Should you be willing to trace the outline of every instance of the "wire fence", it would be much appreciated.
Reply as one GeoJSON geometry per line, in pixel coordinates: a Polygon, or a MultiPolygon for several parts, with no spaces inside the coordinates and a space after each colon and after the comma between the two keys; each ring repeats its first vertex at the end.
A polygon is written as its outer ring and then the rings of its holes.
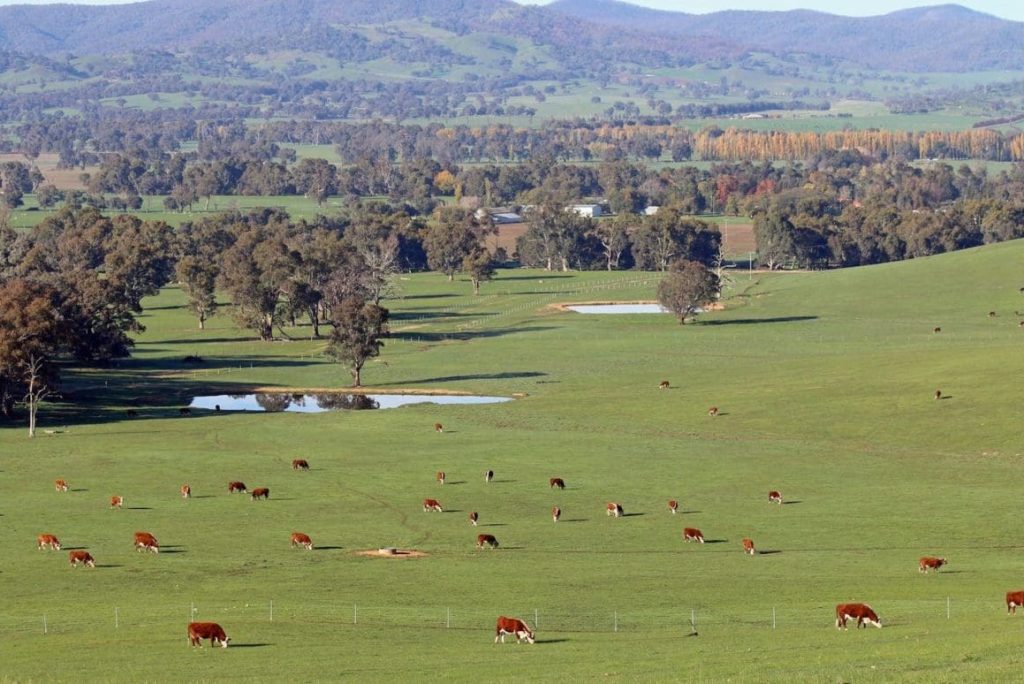
{"type": "MultiPolygon", "coordinates": [[[[738,610],[702,605],[640,609],[627,607],[580,611],[539,607],[491,608],[456,606],[378,606],[336,602],[299,603],[294,601],[269,599],[244,603],[190,603],[177,606],[110,606],[54,605],[34,613],[27,611],[0,616],[0,633],[70,634],[83,633],[111,627],[115,629],[179,625],[192,621],[220,621],[226,629],[259,622],[308,623],[356,628],[400,628],[492,631],[498,614],[520,617],[538,632],[552,633],[667,632],[696,633],[703,629],[736,628],[779,630],[818,628],[834,625],[834,603],[791,605],[765,605],[738,610]]],[[[1002,616],[1006,611],[1005,603],[996,599],[959,599],[952,597],[916,600],[881,600],[871,602],[885,625],[933,624],[940,620],[962,620],[1002,616]]]]}

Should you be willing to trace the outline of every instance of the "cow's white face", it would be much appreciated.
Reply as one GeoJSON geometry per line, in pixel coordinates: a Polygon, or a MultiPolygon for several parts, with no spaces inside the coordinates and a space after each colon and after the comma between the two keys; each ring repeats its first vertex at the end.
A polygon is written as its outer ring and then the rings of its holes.
{"type": "Polygon", "coordinates": [[[524,640],[531,644],[535,642],[534,636],[532,632],[528,630],[521,630],[516,633],[517,640],[524,640]]]}
{"type": "Polygon", "coordinates": [[[875,626],[878,628],[882,628],[881,620],[873,620],[869,618],[864,618],[864,623],[875,626]]]}

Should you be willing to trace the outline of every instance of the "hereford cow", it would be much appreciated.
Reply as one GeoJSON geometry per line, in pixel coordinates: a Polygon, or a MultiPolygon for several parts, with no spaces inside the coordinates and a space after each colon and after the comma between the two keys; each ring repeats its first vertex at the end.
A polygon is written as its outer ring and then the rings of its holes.
{"type": "Polygon", "coordinates": [[[947,560],[944,558],[930,557],[922,557],[919,561],[919,572],[927,573],[930,570],[938,571],[942,566],[947,564],[947,560]]]}
{"type": "Polygon", "coordinates": [[[866,604],[862,603],[845,603],[836,605],[836,625],[837,629],[847,629],[847,620],[856,618],[858,630],[861,626],[873,625],[881,629],[882,624],[876,613],[866,604]]]}
{"type": "Polygon", "coordinates": [[[564,480],[558,477],[554,477],[549,479],[549,488],[557,488],[561,490],[564,490],[566,486],[564,480]]]}
{"type": "Polygon", "coordinates": [[[769,492],[768,497],[769,502],[776,503],[780,505],[783,503],[782,495],[779,491],[773,490],[769,492]]]}
{"type": "Polygon", "coordinates": [[[996,314],[997,315],[995,311],[989,311],[988,314],[989,318],[996,317],[996,314]]]}
{"type": "Polygon", "coordinates": [[[668,380],[664,380],[659,383],[659,389],[669,389],[670,387],[670,383],[668,380]]]}
{"type": "Polygon", "coordinates": [[[246,493],[247,489],[246,485],[242,482],[238,481],[229,482],[228,489],[229,493],[246,493]]]}
{"type": "Polygon", "coordinates": [[[123,496],[116,495],[111,497],[110,502],[110,508],[122,508],[123,504],[123,496]]]}
{"type": "Polygon", "coordinates": [[[186,498],[186,499],[191,497],[191,490],[190,485],[186,484],[181,486],[180,491],[182,498],[186,498]]]}
{"type": "Polygon", "coordinates": [[[294,459],[292,462],[292,466],[293,470],[309,470],[309,465],[307,461],[303,459],[294,459]]]}
{"type": "Polygon", "coordinates": [[[493,535],[487,534],[477,534],[476,548],[481,549],[487,546],[493,549],[499,546],[497,539],[493,535]]]}
{"type": "Polygon", "coordinates": [[[269,499],[269,488],[255,488],[251,494],[251,500],[255,501],[259,499],[269,499]]]}
{"type": "Polygon", "coordinates": [[[1007,612],[1015,614],[1017,606],[1018,607],[1024,606],[1024,591],[1015,591],[1006,593],[1006,597],[1007,612]]]}
{"type": "Polygon", "coordinates": [[[561,514],[561,509],[557,506],[552,507],[552,514],[553,522],[558,522],[560,518],[561,514]]]}
{"type": "Polygon", "coordinates": [[[496,634],[494,643],[498,643],[499,639],[503,644],[505,635],[514,635],[518,644],[524,640],[531,644],[535,641],[534,633],[524,622],[516,618],[512,618],[501,616],[497,619],[496,628],[496,634]]]}
{"type": "Polygon", "coordinates": [[[679,504],[677,500],[669,500],[668,505],[669,510],[673,515],[677,513],[679,504]]]}
{"type": "Polygon", "coordinates": [[[478,513],[475,511],[469,513],[468,518],[473,526],[477,526],[478,522],[478,513]]]}
{"type": "Polygon", "coordinates": [[[748,538],[744,538],[742,541],[744,552],[749,555],[755,555],[756,551],[752,540],[748,538]]]}
{"type": "Polygon", "coordinates": [[[708,409],[708,415],[714,417],[712,416],[717,416],[719,412],[719,410],[717,406],[713,406],[708,409]]]}
{"type": "Polygon", "coordinates": [[[435,432],[440,433],[444,432],[443,431],[443,425],[440,423],[436,423],[435,422],[434,427],[435,432]]]}
{"type": "Polygon", "coordinates": [[[209,639],[212,647],[220,646],[223,648],[227,648],[230,639],[219,624],[210,622],[193,622],[188,624],[188,639],[191,646],[198,646],[203,647],[201,643],[202,639],[209,639]]]}
{"type": "Polygon", "coordinates": [[[434,511],[439,512],[443,512],[443,509],[441,505],[436,499],[432,499],[428,498],[423,500],[423,511],[425,512],[434,511]]]}
{"type": "Polygon", "coordinates": [[[154,553],[159,553],[159,545],[155,537],[151,534],[147,532],[135,532],[134,537],[134,545],[137,550],[142,551],[148,550],[154,553]]]}
{"type": "Polygon", "coordinates": [[[301,546],[309,550],[313,550],[313,544],[310,537],[304,533],[296,532],[291,533],[291,547],[301,546]]]}
{"type": "Polygon", "coordinates": [[[487,470],[485,473],[485,482],[490,482],[494,479],[494,474],[493,470],[487,470]]]}
{"type": "Polygon", "coordinates": [[[93,557],[86,551],[74,550],[69,552],[69,559],[71,567],[77,567],[80,563],[86,566],[95,568],[95,563],[93,557]]]}
{"type": "Polygon", "coordinates": [[[934,399],[939,401],[942,397],[942,391],[937,389],[934,394],[934,399]]]}
{"type": "Polygon", "coordinates": [[[446,475],[445,471],[438,471],[435,476],[437,482],[442,485],[445,483],[446,475]]]}
{"type": "Polygon", "coordinates": [[[40,534],[37,538],[37,548],[41,550],[48,547],[52,550],[57,551],[61,550],[61,545],[57,537],[51,534],[40,534]]]}
{"type": "Polygon", "coordinates": [[[606,516],[613,516],[617,518],[623,516],[623,509],[621,505],[614,502],[606,504],[606,516]]]}
{"type": "Polygon", "coordinates": [[[702,532],[696,528],[684,528],[683,534],[683,538],[685,542],[698,541],[702,544],[705,542],[702,532]]]}
{"type": "Polygon", "coordinates": [[[933,328],[933,333],[940,333],[941,331],[941,327],[937,327],[933,328]]]}
{"type": "Polygon", "coordinates": [[[69,488],[68,484],[65,480],[61,479],[57,479],[54,483],[56,492],[67,492],[69,488]]]}

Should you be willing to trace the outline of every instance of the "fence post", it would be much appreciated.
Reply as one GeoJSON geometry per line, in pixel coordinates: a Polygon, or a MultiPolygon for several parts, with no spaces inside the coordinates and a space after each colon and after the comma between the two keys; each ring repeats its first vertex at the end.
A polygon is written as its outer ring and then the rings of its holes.
{"type": "Polygon", "coordinates": [[[772,612],[772,628],[775,629],[776,627],[776,610],[774,606],[773,605],[772,612]]]}
{"type": "Polygon", "coordinates": [[[270,600],[269,609],[269,620],[273,622],[273,602],[274,601],[270,600]]]}
{"type": "Polygon", "coordinates": [[[353,625],[357,624],[357,606],[358,605],[354,604],[353,609],[353,625]]]}
{"type": "Polygon", "coordinates": [[[535,609],[534,614],[535,614],[534,625],[534,629],[538,629],[539,627],[539,614],[538,609],[535,609]]]}
{"type": "Polygon", "coordinates": [[[618,630],[617,611],[615,611],[613,615],[613,630],[614,632],[618,632],[618,630]]]}
{"type": "Polygon", "coordinates": [[[115,628],[119,628],[119,611],[118,607],[114,607],[115,623],[115,628]]]}
{"type": "Polygon", "coordinates": [[[48,630],[46,614],[43,614],[43,630],[44,634],[48,634],[48,630]]]}
{"type": "Polygon", "coordinates": [[[189,622],[194,621],[196,613],[196,609],[193,601],[190,605],[190,613],[189,622]]]}
{"type": "Polygon", "coordinates": [[[692,632],[696,633],[696,628],[695,609],[691,609],[691,626],[692,632]]]}
{"type": "Polygon", "coordinates": [[[948,595],[947,598],[947,620],[951,619],[950,618],[951,608],[951,599],[948,595]]]}
{"type": "Polygon", "coordinates": [[[446,629],[450,628],[450,622],[451,614],[450,607],[449,607],[447,608],[446,609],[446,629]]]}

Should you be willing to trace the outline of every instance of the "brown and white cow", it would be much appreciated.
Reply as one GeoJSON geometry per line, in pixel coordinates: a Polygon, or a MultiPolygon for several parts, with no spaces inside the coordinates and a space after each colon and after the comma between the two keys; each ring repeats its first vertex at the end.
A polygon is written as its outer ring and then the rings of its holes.
{"type": "Polygon", "coordinates": [[[180,491],[181,496],[186,499],[191,497],[191,489],[189,484],[185,484],[181,486],[180,491]]]}
{"type": "Polygon", "coordinates": [[[487,546],[492,549],[500,547],[496,538],[490,534],[477,534],[476,548],[481,549],[487,546]]]}
{"type": "Polygon", "coordinates": [[[485,482],[489,482],[488,483],[492,481],[494,477],[494,471],[489,469],[485,473],[485,482]]]}
{"type": "Polygon", "coordinates": [[[699,529],[686,527],[683,531],[683,538],[685,542],[698,541],[702,544],[705,543],[704,537],[702,533],[699,529]]]}
{"type": "Polygon", "coordinates": [[[677,500],[668,500],[668,506],[669,510],[673,515],[677,513],[679,505],[677,500]]]}
{"type": "Polygon", "coordinates": [[[247,489],[246,485],[240,481],[230,481],[228,487],[229,493],[246,493],[247,489]]]}
{"type": "Polygon", "coordinates": [[[69,488],[68,484],[65,480],[61,479],[57,479],[54,483],[56,492],[67,492],[69,488]]]}
{"type": "Polygon", "coordinates": [[[861,603],[845,603],[836,605],[836,625],[837,629],[847,629],[847,619],[856,619],[856,625],[858,629],[863,626],[872,625],[881,628],[882,624],[876,613],[867,604],[861,603]]]}
{"type": "Polygon", "coordinates": [[[947,564],[947,560],[945,558],[931,557],[922,557],[919,561],[919,572],[927,573],[930,570],[938,571],[942,566],[947,564]]]}
{"type": "Polygon", "coordinates": [[[71,567],[77,567],[80,563],[86,566],[95,568],[95,563],[93,557],[87,551],[77,550],[73,550],[69,552],[69,559],[71,567]]]}
{"type": "Polygon", "coordinates": [[[110,503],[110,508],[122,508],[123,504],[123,497],[119,495],[111,496],[110,503]]]}
{"type": "Polygon", "coordinates": [[[479,517],[477,511],[473,511],[469,513],[468,518],[473,526],[477,526],[479,517]]]}
{"type": "Polygon", "coordinates": [[[301,546],[311,551],[313,548],[313,544],[310,537],[304,533],[296,532],[291,533],[291,547],[301,546]]]}
{"type": "Polygon", "coordinates": [[[562,511],[557,505],[552,508],[552,516],[553,522],[557,523],[560,519],[562,511]]]}
{"type": "Polygon", "coordinates": [[[209,639],[212,647],[220,646],[226,648],[230,639],[219,624],[210,622],[193,622],[188,624],[188,639],[191,646],[198,646],[203,647],[201,643],[202,639],[209,639]]]}
{"type": "Polygon", "coordinates": [[[423,511],[425,512],[434,511],[439,512],[443,512],[443,508],[438,500],[429,498],[423,500],[423,511]]]}
{"type": "Polygon", "coordinates": [[[941,327],[934,327],[933,329],[933,333],[940,333],[941,331],[941,327]]]}
{"type": "Polygon", "coordinates": [[[1024,607],[1024,591],[1013,591],[1007,593],[1005,597],[1007,608],[1007,614],[1013,613],[1015,615],[1017,607],[1024,607]]]}
{"type": "Polygon", "coordinates": [[[159,545],[155,537],[151,534],[147,532],[135,532],[134,537],[134,545],[137,550],[142,551],[148,550],[154,553],[159,553],[159,545]]]}
{"type": "Polygon", "coordinates": [[[499,616],[496,625],[494,643],[499,643],[499,638],[502,644],[506,635],[512,635],[516,638],[516,642],[520,643],[524,640],[533,645],[535,639],[534,632],[521,620],[504,616],[499,616]]]}
{"type": "Polygon", "coordinates": [[[564,490],[566,486],[564,480],[558,477],[554,477],[549,479],[549,488],[557,488],[561,490],[564,490]]]}
{"type": "Polygon", "coordinates": [[[294,459],[292,462],[292,466],[293,470],[309,470],[310,467],[308,462],[304,459],[294,459]]]}
{"type": "Polygon", "coordinates": [[[938,400],[942,399],[942,394],[941,390],[937,389],[934,394],[934,400],[938,400]]]}
{"type": "Polygon", "coordinates": [[[775,490],[771,490],[768,495],[768,499],[770,503],[776,503],[780,505],[783,503],[783,499],[781,493],[775,490]]]}
{"type": "Polygon", "coordinates": [[[754,542],[748,538],[744,538],[742,541],[744,552],[749,555],[755,555],[756,551],[755,552],[754,542]]]}
{"type": "Polygon", "coordinates": [[[621,505],[615,502],[611,502],[606,505],[606,516],[613,516],[617,518],[623,516],[623,509],[621,505]]]}
{"type": "Polygon", "coordinates": [[[659,389],[669,389],[670,387],[670,382],[667,380],[662,380],[659,384],[659,389]]]}
{"type": "Polygon", "coordinates": [[[438,483],[442,485],[445,483],[446,475],[445,471],[437,471],[435,478],[438,483]]]}
{"type": "Polygon", "coordinates": [[[713,417],[718,415],[719,411],[718,407],[717,406],[713,406],[708,409],[708,415],[713,417]]]}
{"type": "Polygon", "coordinates": [[[436,423],[435,422],[434,427],[435,432],[440,433],[444,432],[443,431],[443,425],[440,423],[436,423]]]}
{"type": "Polygon", "coordinates": [[[48,547],[52,550],[57,551],[61,550],[61,545],[57,537],[51,534],[40,534],[37,538],[37,548],[41,550],[48,547]]]}
{"type": "Polygon", "coordinates": [[[255,488],[251,494],[251,500],[255,501],[259,499],[269,499],[269,488],[255,488]]]}

